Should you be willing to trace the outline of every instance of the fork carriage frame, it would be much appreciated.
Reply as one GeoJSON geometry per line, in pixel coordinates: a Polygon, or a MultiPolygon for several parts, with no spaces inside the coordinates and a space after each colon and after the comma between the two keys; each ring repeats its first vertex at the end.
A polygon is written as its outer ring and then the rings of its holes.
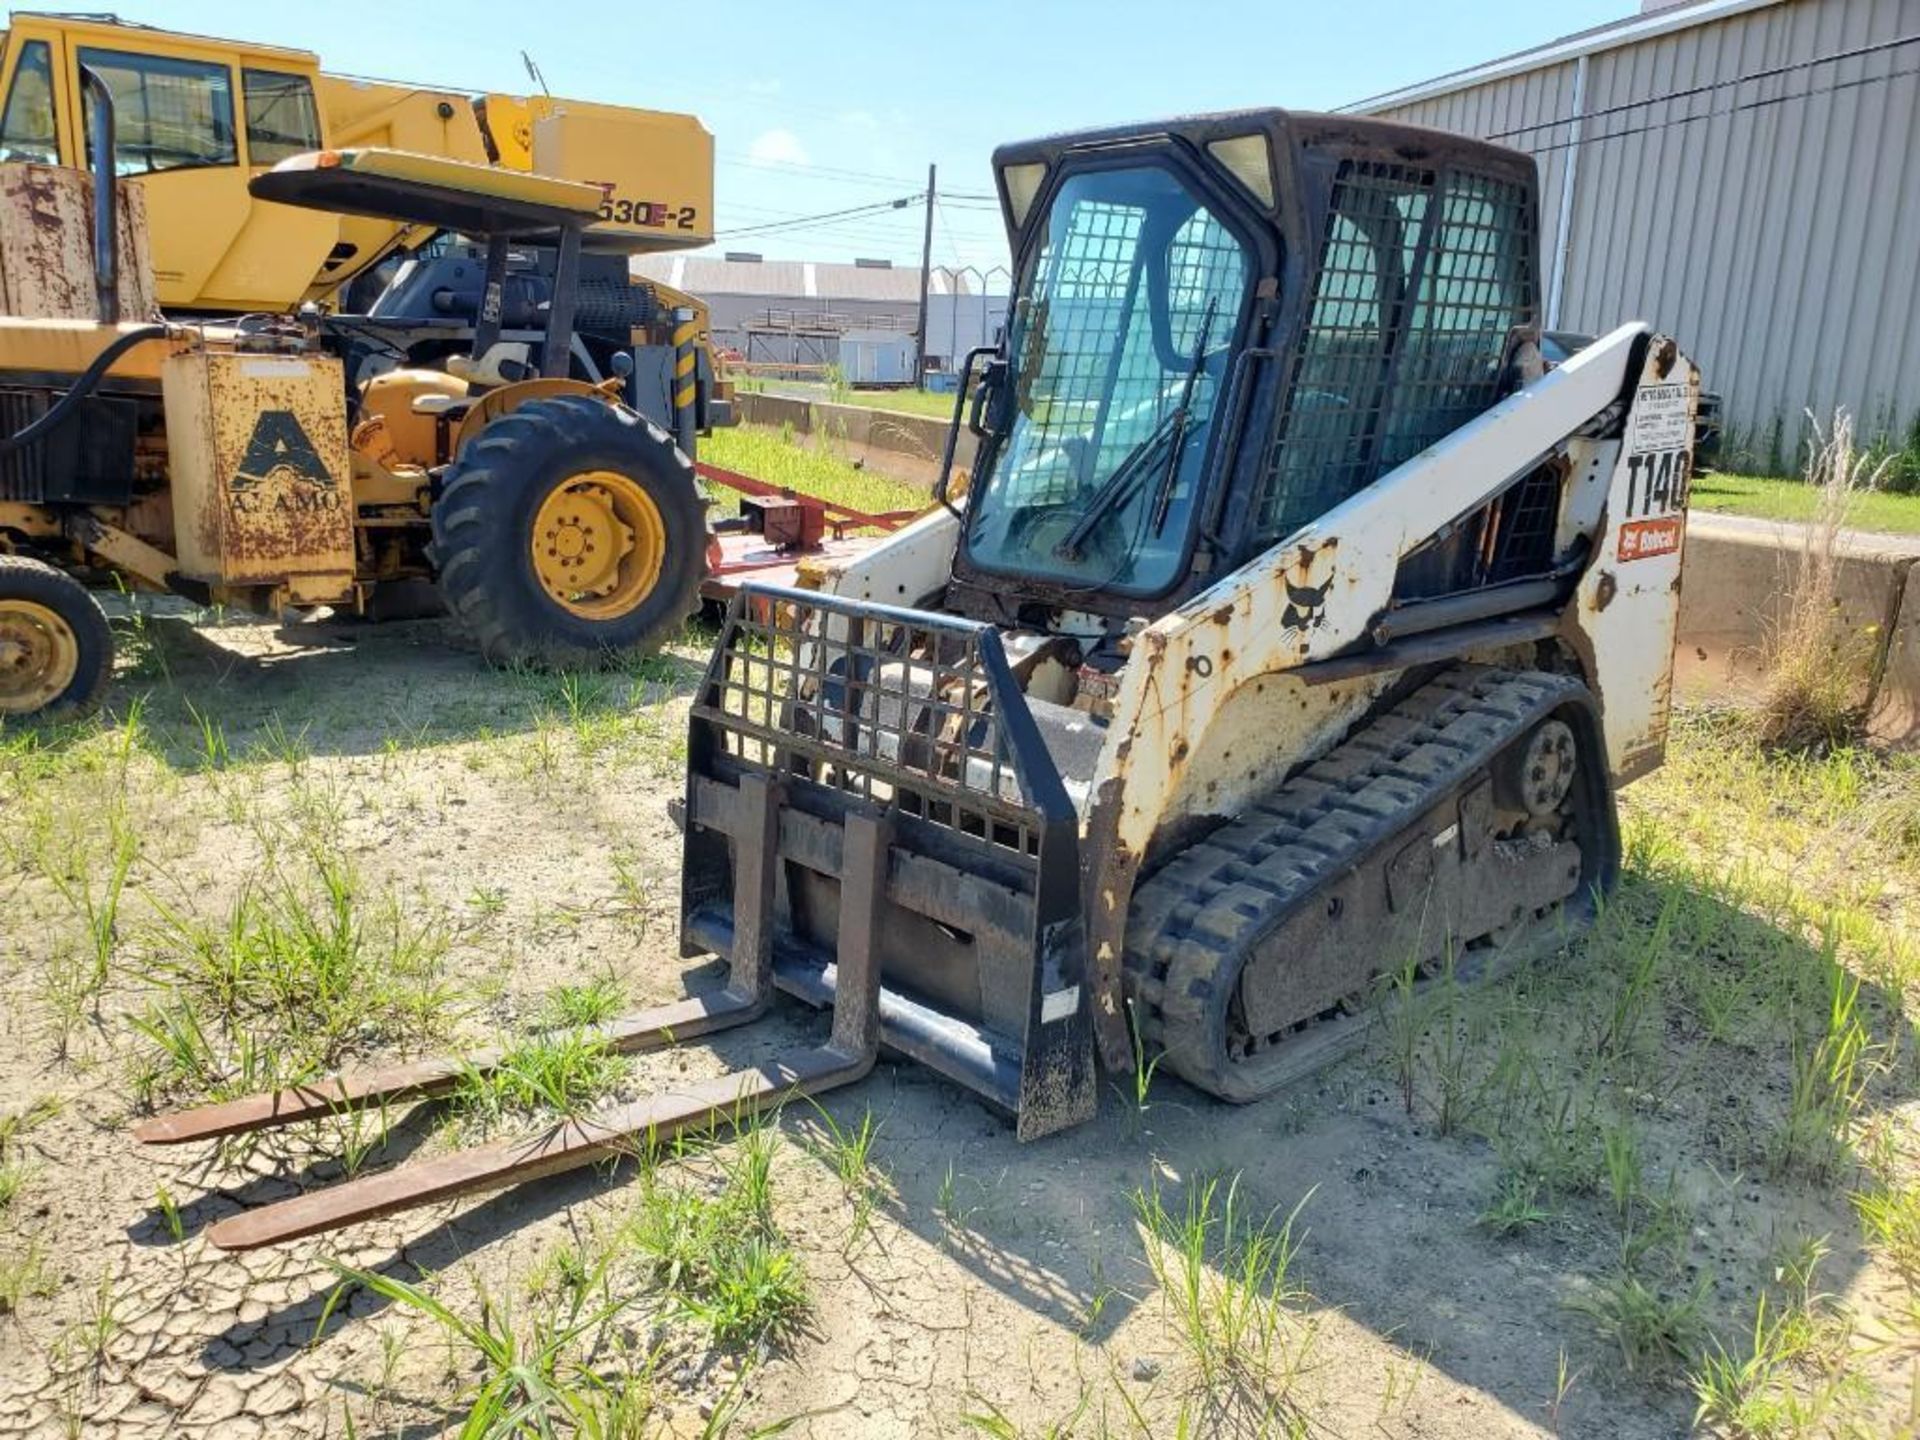
{"type": "Polygon", "coordinates": [[[888,824],[873,942],[881,960],[881,1042],[970,1088],[1015,1116],[1020,1138],[1035,1138],[1090,1118],[1097,1101],[1077,814],[993,627],[960,618],[771,587],[748,586],[733,601],[690,716],[682,904],[682,954],[719,953],[737,968],[770,969],[777,986],[815,1005],[837,998],[840,893],[847,880],[846,826],[857,817],[884,815],[888,824]],[[770,804],[751,802],[764,783],[770,804]]]}

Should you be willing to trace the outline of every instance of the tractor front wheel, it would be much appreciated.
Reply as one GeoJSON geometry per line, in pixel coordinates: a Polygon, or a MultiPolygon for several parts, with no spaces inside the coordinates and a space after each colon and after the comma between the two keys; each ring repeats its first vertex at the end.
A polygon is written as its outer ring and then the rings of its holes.
{"type": "Polygon", "coordinates": [[[108,622],[95,600],[78,581],[47,563],[18,556],[0,555],[0,716],[71,715],[90,709],[102,693],[111,671],[113,644],[108,622]]]}
{"type": "Polygon", "coordinates": [[[603,663],[621,653],[658,647],[696,607],[706,561],[706,516],[691,464],[665,433],[630,410],[582,395],[533,399],[488,424],[451,466],[432,514],[439,587],[451,611],[475,636],[489,661],[560,666],[603,663]]]}

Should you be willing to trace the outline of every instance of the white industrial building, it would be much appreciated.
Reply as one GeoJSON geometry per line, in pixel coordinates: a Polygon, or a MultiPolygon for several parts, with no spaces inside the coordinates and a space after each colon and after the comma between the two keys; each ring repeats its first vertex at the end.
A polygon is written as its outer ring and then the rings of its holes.
{"type": "Polygon", "coordinates": [[[1867,435],[1894,435],[1920,423],[1920,61],[1920,0],[1648,0],[1641,14],[1345,108],[1501,141],[1537,155],[1541,169],[1546,328],[1598,333],[1624,319],[1645,318],[1678,336],[1724,399],[1732,458],[1791,468],[1806,414],[1849,408],[1867,435]]]}
{"type": "MultiPolygon", "coordinates": [[[[856,343],[889,351],[883,331],[913,336],[918,330],[921,270],[878,260],[847,263],[769,260],[748,251],[722,255],[664,254],[634,257],[633,273],[697,296],[708,305],[714,340],[753,362],[771,365],[840,365],[842,336],[862,336],[856,343]]],[[[987,300],[979,294],[978,272],[935,266],[928,277],[929,363],[933,369],[949,368],[956,353],[981,342],[979,326],[1004,321],[1005,297],[987,300]]]]}

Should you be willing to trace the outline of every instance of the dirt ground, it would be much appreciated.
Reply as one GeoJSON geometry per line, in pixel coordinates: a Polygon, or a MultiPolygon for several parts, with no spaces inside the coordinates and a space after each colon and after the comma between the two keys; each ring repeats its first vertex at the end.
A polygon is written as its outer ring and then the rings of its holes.
{"type": "MultiPolygon", "coordinates": [[[[631,673],[575,677],[491,673],[436,621],[378,628],[140,623],[107,714],[73,731],[0,735],[0,1435],[425,1436],[458,1431],[488,1377],[513,1364],[639,1397],[604,1434],[942,1435],[1678,1436],[1692,1429],[1709,1360],[1755,1361],[1701,1426],[1745,1434],[1913,1435],[1920,1402],[1920,1172],[1911,1006],[1920,900],[1920,771],[1869,757],[1775,766],[1705,717],[1679,726],[1673,764],[1628,794],[1629,878],[1594,936],[1550,951],[1490,992],[1434,981],[1398,1007],[1382,1004],[1368,1050],[1265,1105],[1229,1110],[1166,1078],[1116,1077],[1093,1124],[1028,1147],[970,1094],[904,1062],[769,1123],[771,1233],[797,1263],[802,1293],[782,1324],[727,1332],[658,1264],[630,1263],[619,1240],[669,1185],[726,1186],[742,1142],[560,1178],[239,1257],[206,1243],[211,1222],[338,1176],[342,1149],[368,1168],[533,1120],[430,1105],[365,1134],[328,1121],[266,1147],[140,1148],[128,1133],[140,1115],[269,1073],[306,1039],[207,1021],[206,1054],[184,1062],[177,1018],[208,999],[218,965],[261,960],[262,913],[338,882],[355,952],[343,996],[282,998],[287,1013],[347,1016],[328,1053],[351,1063],[529,1034],[554,988],[599,986],[634,1007],[717,986],[718,967],[678,957],[678,839],[665,805],[679,791],[686,699],[703,657],[699,634],[631,673]],[[336,1264],[403,1282],[521,1348],[497,1364],[418,1306],[342,1280],[336,1264]],[[535,1360],[589,1290],[595,1324],[563,1367],[535,1360]],[[1198,1215],[1190,1265],[1159,1222],[1198,1215]],[[870,1117],[877,1131],[864,1162],[845,1142],[870,1117]],[[1761,1327],[1792,1316],[1792,1336],[1755,1347],[1761,1327]]],[[[750,1032],[637,1060],[614,1091],[712,1072],[824,1034],[824,1017],[792,1005],[750,1032]]]]}

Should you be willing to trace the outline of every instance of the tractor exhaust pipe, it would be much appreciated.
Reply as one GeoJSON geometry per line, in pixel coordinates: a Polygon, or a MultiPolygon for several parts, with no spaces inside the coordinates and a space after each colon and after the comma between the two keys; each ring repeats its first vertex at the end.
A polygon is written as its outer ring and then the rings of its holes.
{"type": "Polygon", "coordinates": [[[117,261],[117,190],[113,159],[116,147],[114,105],[111,90],[93,69],[83,66],[80,72],[89,103],[90,155],[94,186],[93,254],[97,308],[102,324],[118,324],[119,312],[117,261]]]}

